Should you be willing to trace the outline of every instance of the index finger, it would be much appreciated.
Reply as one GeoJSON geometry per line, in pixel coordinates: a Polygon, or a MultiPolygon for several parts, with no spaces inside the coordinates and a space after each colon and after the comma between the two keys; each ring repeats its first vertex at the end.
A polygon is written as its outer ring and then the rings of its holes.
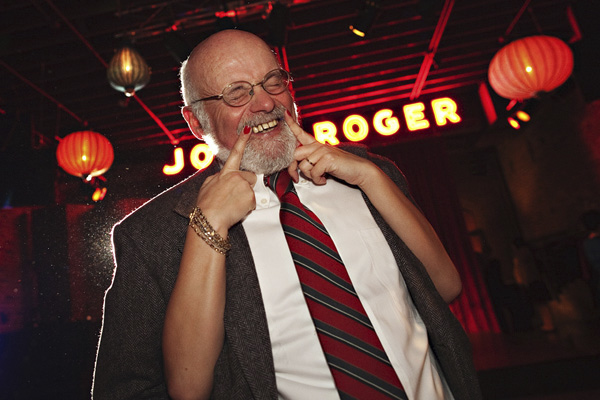
{"type": "MultiPolygon", "coordinates": [[[[242,157],[244,153],[245,148],[251,135],[250,131],[247,133],[241,132],[238,137],[233,147],[230,152],[230,154],[223,166],[222,172],[234,171],[238,171],[240,167],[242,157]]],[[[247,129],[245,127],[244,131],[247,129]]]]}
{"type": "Polygon", "coordinates": [[[302,145],[307,145],[315,142],[317,140],[313,136],[304,131],[292,117],[290,113],[286,113],[285,117],[285,121],[290,128],[292,132],[300,143],[302,145]]]}

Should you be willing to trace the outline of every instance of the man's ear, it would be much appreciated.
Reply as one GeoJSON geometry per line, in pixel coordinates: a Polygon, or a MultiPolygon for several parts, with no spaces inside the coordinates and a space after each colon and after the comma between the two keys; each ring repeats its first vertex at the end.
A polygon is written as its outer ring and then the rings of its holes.
{"type": "Polygon", "coordinates": [[[190,106],[186,106],[182,108],[182,114],[194,136],[201,140],[203,135],[203,130],[202,126],[200,122],[193,112],[190,106]]]}

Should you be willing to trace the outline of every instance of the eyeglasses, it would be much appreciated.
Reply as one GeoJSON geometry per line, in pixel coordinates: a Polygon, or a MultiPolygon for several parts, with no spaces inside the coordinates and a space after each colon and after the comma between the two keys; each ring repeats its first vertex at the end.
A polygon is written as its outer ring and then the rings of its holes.
{"type": "Polygon", "coordinates": [[[254,94],[254,87],[260,85],[268,94],[275,95],[282,93],[287,89],[289,82],[294,81],[287,70],[279,69],[274,69],[266,74],[262,81],[254,84],[246,81],[237,81],[228,85],[222,90],[221,94],[207,97],[193,101],[189,104],[194,104],[201,101],[214,100],[218,100],[222,99],[229,105],[233,107],[239,107],[249,103],[254,94]]]}

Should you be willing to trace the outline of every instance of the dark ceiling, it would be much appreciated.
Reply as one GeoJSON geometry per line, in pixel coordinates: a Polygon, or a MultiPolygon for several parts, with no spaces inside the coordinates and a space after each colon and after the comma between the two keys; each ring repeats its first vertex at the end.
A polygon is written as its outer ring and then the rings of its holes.
{"type": "MultiPolygon", "coordinates": [[[[265,12],[273,2],[268,1],[112,0],[24,0],[0,2],[0,111],[4,121],[27,121],[32,146],[56,146],[56,139],[86,126],[107,136],[117,151],[169,143],[172,139],[189,140],[191,136],[180,114],[181,104],[177,74],[180,62],[195,44],[216,30],[215,13],[226,10],[235,11],[237,26],[268,39],[269,32],[265,12]],[[150,84],[137,92],[137,98],[127,98],[107,83],[105,66],[125,38],[133,38],[135,46],[152,69],[150,84]]],[[[290,69],[295,77],[294,87],[301,112],[308,117],[367,104],[374,104],[474,86],[486,80],[488,63],[504,41],[539,33],[557,36],[569,43],[577,42],[581,14],[576,0],[439,0],[383,1],[373,28],[365,39],[358,38],[348,30],[362,1],[324,0],[289,0],[280,2],[289,7],[287,43],[284,49],[290,69]]],[[[1,139],[5,151],[10,138],[1,139]]],[[[6,125],[2,131],[9,136],[11,131],[6,125]]]]}

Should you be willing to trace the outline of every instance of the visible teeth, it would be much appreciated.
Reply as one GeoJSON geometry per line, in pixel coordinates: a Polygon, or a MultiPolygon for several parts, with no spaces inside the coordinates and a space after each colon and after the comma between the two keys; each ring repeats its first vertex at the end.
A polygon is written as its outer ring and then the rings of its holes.
{"type": "Polygon", "coordinates": [[[273,120],[266,123],[262,123],[257,125],[252,128],[253,132],[256,133],[262,132],[269,129],[274,127],[278,125],[278,121],[277,120],[273,120]]]}

